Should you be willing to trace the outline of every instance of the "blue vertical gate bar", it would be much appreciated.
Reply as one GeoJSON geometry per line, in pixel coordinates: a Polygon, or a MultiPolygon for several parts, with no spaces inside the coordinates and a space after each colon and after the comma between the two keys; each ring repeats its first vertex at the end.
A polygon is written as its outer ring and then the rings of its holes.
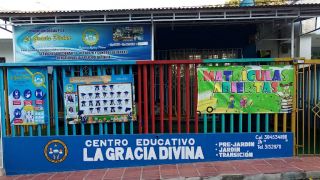
{"type": "MultiPolygon", "coordinates": [[[[103,133],[103,124],[101,123],[99,123],[99,135],[102,135],[103,133]]],[[[101,73],[101,66],[97,66],[97,75],[99,76],[103,75],[101,73]]]]}
{"type": "Polygon", "coordinates": [[[239,114],[239,133],[242,133],[243,131],[243,114],[239,114]]]}
{"type": "MultiPolygon", "coordinates": [[[[46,124],[47,126],[47,136],[50,136],[51,134],[51,123],[50,125],[51,121],[51,117],[52,119],[50,112],[50,108],[51,106],[49,102],[49,93],[47,97],[48,105],[48,110],[47,108],[48,114],[48,123],[46,124]]],[[[41,136],[42,127],[40,126],[43,126],[39,124],[38,127],[38,136],[41,136]]],[[[50,83],[48,78],[48,87],[49,85],[48,89],[49,91],[49,87],[50,87],[52,86],[51,81],[50,83]]]]}
{"type": "Polygon", "coordinates": [[[29,136],[33,136],[33,128],[30,124],[29,127],[29,136]]]}
{"type": "MultiPolygon", "coordinates": [[[[68,135],[68,123],[66,117],[66,107],[64,107],[64,116],[63,114],[64,122],[64,134],[67,135],[68,135]]],[[[62,77],[65,78],[66,76],[66,67],[63,67],[62,70],[62,77]]],[[[63,92],[65,92],[65,88],[63,85],[62,90],[63,88],[63,92]]],[[[65,106],[64,104],[63,102],[63,106],[65,106]]],[[[65,97],[61,98],[64,99],[64,98],[65,97]]]]}
{"type": "Polygon", "coordinates": [[[256,114],[256,132],[260,132],[260,114],[256,114]]]}
{"type": "MultiPolygon", "coordinates": [[[[70,77],[74,77],[75,75],[74,66],[71,66],[70,69],[70,77]]],[[[74,124],[72,124],[72,134],[75,135],[76,135],[76,125],[74,124]]],[[[64,79],[67,77],[63,77],[64,79]]]]}
{"type": "MultiPolygon", "coordinates": [[[[2,136],[5,137],[6,137],[7,133],[6,135],[6,123],[5,108],[5,104],[4,93],[0,93],[1,113],[1,120],[2,132],[2,136]]],[[[4,92],[4,82],[7,82],[4,79],[4,75],[3,68],[0,67],[0,92],[4,92]]]]}
{"type": "MultiPolygon", "coordinates": [[[[81,123],[81,135],[85,135],[85,127],[84,123],[81,123]]],[[[81,77],[85,74],[83,74],[83,70],[82,66],[79,66],[79,73],[81,77]]]]}
{"type": "Polygon", "coordinates": [[[224,133],[225,133],[225,114],[222,114],[221,117],[221,132],[224,133]]]}
{"type": "MultiPolygon", "coordinates": [[[[117,122],[113,122],[113,134],[117,134],[116,129],[117,131],[116,123],[117,122]]],[[[113,75],[115,75],[115,68],[116,67],[112,66],[111,73],[113,75]]]]}
{"type": "Polygon", "coordinates": [[[212,114],[212,132],[215,133],[216,133],[216,115],[214,114],[212,114]]]}
{"type": "Polygon", "coordinates": [[[230,117],[230,132],[233,133],[234,133],[234,114],[231,114],[230,117]]]}
{"type": "Polygon", "coordinates": [[[249,112],[248,117],[248,132],[251,132],[251,114],[249,112]]]}
{"type": "MultiPolygon", "coordinates": [[[[41,130],[41,125],[39,124],[38,123],[37,128],[38,136],[41,136],[42,135],[41,130]]],[[[49,119],[48,124],[50,124],[50,116],[49,119]]]]}
{"type": "MultiPolygon", "coordinates": [[[[133,120],[131,117],[130,124],[130,134],[131,134],[135,133],[133,131],[133,120]]],[[[129,74],[130,74],[134,73],[132,71],[132,67],[130,64],[129,69],[129,74]]],[[[131,91],[134,92],[134,89],[131,91]]]]}
{"type": "MultiPolygon", "coordinates": [[[[122,134],[125,134],[125,122],[121,122],[121,128],[122,132],[121,130],[122,134]]],[[[123,75],[124,73],[124,68],[122,65],[120,68],[120,74],[123,75]]]]}
{"type": "MultiPolygon", "coordinates": [[[[94,135],[94,124],[90,124],[90,135],[94,135]]],[[[93,67],[91,66],[90,65],[88,71],[89,69],[89,76],[92,76],[93,75],[92,70],[93,67]]]]}
{"type": "Polygon", "coordinates": [[[203,117],[204,125],[204,133],[207,133],[207,114],[204,114],[204,119],[203,117]]]}
{"type": "Polygon", "coordinates": [[[20,127],[20,136],[23,137],[24,137],[25,133],[24,126],[22,125],[18,126],[20,127]]]}
{"type": "MultiPolygon", "coordinates": [[[[108,134],[108,123],[104,123],[104,133],[107,134],[108,134]]],[[[106,70],[105,66],[102,66],[102,75],[106,75],[106,70]]]]}
{"type": "Polygon", "coordinates": [[[59,135],[59,127],[58,110],[58,90],[57,73],[57,67],[54,67],[53,72],[53,91],[54,107],[54,112],[55,128],[55,135],[59,135]]]}
{"type": "MultiPolygon", "coordinates": [[[[37,134],[38,136],[42,136],[42,132],[40,131],[42,131],[41,126],[42,125],[37,125],[37,134]]],[[[50,131],[50,115],[48,115],[48,121],[47,128],[47,132],[51,132],[50,131]],[[48,130],[49,128],[49,131],[48,130]]],[[[51,134],[47,133],[48,135],[49,137],[50,135],[51,134]]]]}
{"type": "Polygon", "coordinates": [[[11,125],[11,133],[12,137],[15,137],[16,135],[15,130],[15,126],[13,125],[11,125]]]}
{"type": "MultiPolygon", "coordinates": [[[[46,119],[47,117],[46,131],[47,129],[47,136],[50,136],[51,134],[51,123],[50,125],[51,120],[50,113],[50,109],[51,105],[49,95],[49,91],[51,87],[51,84],[50,84],[48,75],[47,74],[48,80],[47,78],[48,85],[47,90],[46,101],[48,105],[48,108],[46,109],[48,117],[47,115],[46,119]]],[[[45,127],[41,125],[37,125],[38,135],[39,136],[43,135],[42,134],[42,127],[45,127]]],[[[47,66],[47,70],[49,71],[49,69],[47,66]]],[[[50,70],[52,70],[52,67],[50,67],[50,70]]]]}
{"type": "Polygon", "coordinates": [[[265,114],[265,132],[269,132],[269,114],[265,114]]]}

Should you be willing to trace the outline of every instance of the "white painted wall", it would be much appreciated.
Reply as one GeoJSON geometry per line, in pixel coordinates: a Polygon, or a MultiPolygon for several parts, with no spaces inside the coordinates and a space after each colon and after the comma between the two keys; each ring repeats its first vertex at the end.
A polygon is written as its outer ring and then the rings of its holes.
{"type": "Polygon", "coordinates": [[[12,39],[0,39],[0,57],[4,57],[6,58],[6,62],[13,62],[14,59],[13,54],[13,44],[12,39]]]}
{"type": "Polygon", "coordinates": [[[311,56],[312,52],[311,54],[312,44],[312,36],[310,35],[305,35],[300,37],[300,57],[306,58],[307,59],[311,59],[311,56]]]}

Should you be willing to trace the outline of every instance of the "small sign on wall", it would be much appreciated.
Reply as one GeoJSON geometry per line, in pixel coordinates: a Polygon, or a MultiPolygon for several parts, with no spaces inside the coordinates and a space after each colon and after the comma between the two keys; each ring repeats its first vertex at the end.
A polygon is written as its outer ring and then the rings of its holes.
{"type": "Polygon", "coordinates": [[[46,124],[49,118],[48,97],[48,83],[47,70],[46,68],[32,67],[17,67],[13,68],[8,68],[8,91],[9,109],[10,123],[14,125],[29,125],[46,124]]]}

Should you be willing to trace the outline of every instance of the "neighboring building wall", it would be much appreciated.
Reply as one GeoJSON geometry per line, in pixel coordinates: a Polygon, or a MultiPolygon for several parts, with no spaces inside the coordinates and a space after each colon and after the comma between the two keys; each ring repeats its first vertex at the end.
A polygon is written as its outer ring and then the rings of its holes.
{"type": "MultiPolygon", "coordinates": [[[[260,24],[258,28],[257,38],[256,40],[257,50],[264,51],[271,51],[271,57],[276,58],[287,57],[291,57],[291,40],[279,40],[282,39],[290,39],[291,37],[291,25],[289,22],[286,26],[282,24],[278,26],[271,23],[267,23],[269,24],[260,24]]],[[[297,57],[299,53],[299,37],[298,39],[299,31],[299,25],[295,23],[295,40],[294,45],[295,57],[297,57]]]]}
{"type": "Polygon", "coordinates": [[[7,63],[8,62],[13,62],[14,59],[13,54],[13,43],[12,39],[0,39],[0,57],[5,57],[7,63]]]}

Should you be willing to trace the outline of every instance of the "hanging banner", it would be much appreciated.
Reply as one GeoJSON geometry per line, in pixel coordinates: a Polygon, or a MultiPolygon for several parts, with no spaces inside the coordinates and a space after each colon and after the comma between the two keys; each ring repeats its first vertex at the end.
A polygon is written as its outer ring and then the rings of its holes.
{"type": "Polygon", "coordinates": [[[47,68],[32,67],[28,68],[24,67],[17,68],[8,68],[8,91],[9,109],[10,123],[14,125],[29,125],[46,124],[48,120],[49,116],[48,99],[48,81],[47,68]]]}
{"type": "Polygon", "coordinates": [[[293,133],[213,133],[211,134],[145,134],[141,135],[135,134],[109,135],[89,136],[41,136],[29,138],[30,137],[6,137],[3,139],[4,149],[4,167],[8,175],[46,172],[67,171],[123,167],[185,163],[213,161],[241,160],[246,159],[268,158],[293,157],[293,133]],[[21,147],[24,147],[23,152],[21,152],[21,147]]]}
{"type": "Polygon", "coordinates": [[[66,120],[68,118],[69,124],[86,123],[122,122],[136,120],[134,104],[133,75],[105,75],[103,76],[73,77],[68,77],[64,79],[64,89],[66,120]]]}
{"type": "Polygon", "coordinates": [[[120,25],[98,24],[77,24],[73,25],[48,25],[26,26],[14,26],[15,42],[15,61],[18,62],[31,62],[44,61],[77,61],[81,60],[90,61],[100,61],[145,60],[151,60],[151,25],[142,24],[136,25],[120,25]]]}
{"type": "Polygon", "coordinates": [[[287,113],[292,111],[293,93],[294,71],[293,66],[289,65],[285,66],[271,66],[263,65],[261,66],[228,66],[220,67],[210,66],[198,68],[198,103],[197,110],[201,113],[287,113]]]}

